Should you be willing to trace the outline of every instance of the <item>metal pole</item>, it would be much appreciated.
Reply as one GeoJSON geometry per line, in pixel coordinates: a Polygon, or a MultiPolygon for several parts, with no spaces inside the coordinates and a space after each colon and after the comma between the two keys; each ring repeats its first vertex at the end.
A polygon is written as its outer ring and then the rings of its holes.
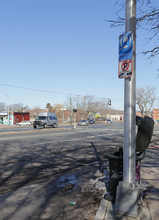
{"type": "Polygon", "coordinates": [[[76,111],[74,114],[74,128],[76,128],[76,111]]]}
{"type": "Polygon", "coordinates": [[[136,0],[126,0],[126,13],[125,28],[125,32],[131,31],[133,34],[133,46],[132,69],[132,78],[126,78],[124,82],[124,139],[123,154],[124,152],[123,159],[123,181],[119,183],[117,190],[117,194],[115,207],[116,211],[116,215],[126,215],[131,216],[136,218],[139,213],[138,212],[137,202],[139,197],[140,190],[138,185],[135,182],[135,178],[136,156],[136,0]]]}
{"type": "Polygon", "coordinates": [[[8,125],[10,125],[10,121],[9,110],[9,96],[7,94],[6,96],[8,99],[8,125]]]}
{"type": "Polygon", "coordinates": [[[136,153],[135,155],[136,145],[135,141],[136,137],[136,0],[126,0],[126,15],[125,28],[125,32],[132,31],[133,33],[133,68],[132,77],[129,79],[125,79],[124,100],[124,151],[123,170],[123,181],[129,183],[134,183],[135,181],[135,169],[136,153]]]}
{"type": "Polygon", "coordinates": [[[72,97],[70,97],[70,122],[72,125],[72,118],[73,114],[72,103],[72,97]]]}
{"type": "Polygon", "coordinates": [[[9,108],[9,103],[8,105],[8,123],[10,126],[10,121],[9,108]]]}

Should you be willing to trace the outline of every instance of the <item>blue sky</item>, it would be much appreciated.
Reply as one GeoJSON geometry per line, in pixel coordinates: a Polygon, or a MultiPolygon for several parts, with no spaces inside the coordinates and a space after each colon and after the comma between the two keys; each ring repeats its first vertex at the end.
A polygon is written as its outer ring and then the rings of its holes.
{"type": "MultiPolygon", "coordinates": [[[[53,105],[57,103],[64,104],[69,96],[69,94],[85,96],[89,94],[99,98],[111,99],[112,104],[112,108],[123,110],[124,104],[124,79],[118,79],[118,55],[119,35],[124,32],[124,27],[114,29],[104,20],[109,19],[115,19],[116,15],[115,1],[101,0],[22,0],[8,0],[4,1],[0,0],[0,23],[1,37],[0,46],[1,50],[0,57],[1,62],[0,69],[1,74],[0,87],[0,102],[11,103],[9,104],[22,103],[32,108],[36,106],[44,108],[48,102],[53,105]],[[34,89],[38,91],[17,88],[16,86],[34,89]],[[38,90],[53,91],[51,92],[43,92],[38,90]],[[12,85],[13,87],[4,85],[12,85]]],[[[148,37],[144,31],[137,31],[137,71],[136,83],[138,88],[147,86],[147,85],[156,87],[157,96],[159,96],[159,91],[157,87],[159,79],[157,79],[158,57],[154,58],[152,62],[138,52],[150,47],[154,42],[148,43],[146,37],[148,37]]],[[[155,107],[158,107],[156,102],[155,107]]]]}

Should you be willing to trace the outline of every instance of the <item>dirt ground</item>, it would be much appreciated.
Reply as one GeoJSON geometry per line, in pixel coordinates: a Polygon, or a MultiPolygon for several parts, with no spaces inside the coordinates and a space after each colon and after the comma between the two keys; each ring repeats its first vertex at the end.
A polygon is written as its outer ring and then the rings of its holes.
{"type": "MultiPolygon", "coordinates": [[[[54,157],[55,151],[56,148],[49,148],[43,150],[43,146],[33,149],[29,148],[29,155],[27,148],[23,148],[19,147],[19,155],[17,155],[17,151],[13,151],[14,155],[8,160],[1,163],[0,201],[1,219],[6,220],[85,220],[93,220],[95,216],[109,176],[108,169],[109,166],[106,159],[104,159],[103,154],[109,152],[110,150],[114,152],[114,148],[118,145],[119,141],[113,142],[113,146],[105,147],[99,141],[93,145],[89,143],[81,149],[77,147],[77,142],[75,147],[79,150],[78,153],[71,151],[71,146],[69,147],[69,151],[64,154],[60,153],[60,157],[54,157]],[[62,162],[62,156],[70,159],[62,162]],[[88,158],[81,156],[88,154],[88,158]],[[74,160],[77,156],[79,156],[77,160],[74,160]],[[49,156],[53,154],[53,158],[49,156]],[[23,149],[27,152],[22,152],[23,149]],[[91,158],[91,151],[93,156],[91,158]]],[[[7,153],[11,150],[9,147],[7,153]]]]}
{"type": "MultiPolygon", "coordinates": [[[[94,182],[98,179],[95,176],[95,168],[91,169],[85,167],[85,169],[83,170],[76,170],[76,178],[73,179],[74,174],[71,174],[65,175],[65,180],[60,186],[58,190],[58,195],[53,197],[52,198],[52,204],[54,204],[54,202],[53,201],[58,200],[58,212],[52,216],[52,219],[63,220],[63,219],[76,220],[93,220],[95,216],[100,203],[101,197],[104,191],[102,189],[104,188],[98,188],[93,184],[90,183],[94,182]],[[68,181],[66,181],[67,178],[68,181]]],[[[100,182],[104,185],[103,181],[100,182]]]]}
{"type": "Polygon", "coordinates": [[[41,219],[66,220],[93,220],[96,214],[103,192],[103,185],[105,185],[103,176],[105,168],[101,168],[97,162],[95,162],[69,171],[61,175],[61,173],[55,178],[50,177],[49,181],[45,182],[48,177],[50,172],[49,168],[44,170],[39,177],[39,178],[33,181],[30,178],[30,181],[25,181],[25,177],[27,176],[27,173],[20,173],[20,175],[10,179],[6,180],[6,184],[0,187],[1,194],[0,199],[1,204],[0,205],[1,209],[3,209],[3,215],[2,219],[8,220],[15,219],[11,217],[14,212],[13,209],[16,205],[15,210],[19,210],[23,213],[26,208],[30,206],[30,214],[29,219],[27,214],[27,218],[20,217],[16,214],[16,218],[24,219],[37,220],[41,219]],[[14,203],[2,203],[4,198],[5,202],[8,195],[12,197],[8,197],[10,201],[13,196],[14,203]],[[97,182],[98,179],[100,179],[98,185],[101,183],[102,187],[96,188],[94,182],[97,182]],[[31,208],[35,203],[39,203],[33,211],[31,208]],[[29,191],[27,197],[23,198],[23,194],[29,191]],[[7,209],[9,205],[11,209],[7,209]]]}

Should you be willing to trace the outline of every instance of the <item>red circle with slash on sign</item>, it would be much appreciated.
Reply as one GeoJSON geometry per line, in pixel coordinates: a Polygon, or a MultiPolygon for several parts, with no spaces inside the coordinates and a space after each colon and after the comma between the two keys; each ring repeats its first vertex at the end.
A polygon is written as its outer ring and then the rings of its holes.
{"type": "Polygon", "coordinates": [[[123,71],[127,71],[129,68],[129,63],[126,61],[124,61],[121,66],[121,68],[123,71]]]}

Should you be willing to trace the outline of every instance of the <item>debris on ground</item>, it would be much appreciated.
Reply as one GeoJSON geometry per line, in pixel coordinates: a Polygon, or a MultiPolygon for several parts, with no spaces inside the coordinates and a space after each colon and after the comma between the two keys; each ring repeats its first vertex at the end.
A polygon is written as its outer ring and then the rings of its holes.
{"type": "Polygon", "coordinates": [[[62,191],[64,192],[70,190],[74,188],[75,184],[71,183],[69,183],[64,187],[63,187],[62,191]]]}
{"type": "Polygon", "coordinates": [[[82,193],[91,193],[93,197],[94,196],[102,196],[103,194],[103,192],[104,194],[106,190],[105,183],[101,181],[101,178],[98,178],[94,180],[92,179],[91,179],[86,183],[84,185],[81,190],[82,193]]]}
{"type": "Polygon", "coordinates": [[[97,177],[102,177],[103,175],[103,173],[99,170],[97,170],[94,175],[94,177],[99,178],[97,177]]]}
{"type": "Polygon", "coordinates": [[[70,202],[71,205],[75,205],[77,203],[75,202],[70,202]]]}

